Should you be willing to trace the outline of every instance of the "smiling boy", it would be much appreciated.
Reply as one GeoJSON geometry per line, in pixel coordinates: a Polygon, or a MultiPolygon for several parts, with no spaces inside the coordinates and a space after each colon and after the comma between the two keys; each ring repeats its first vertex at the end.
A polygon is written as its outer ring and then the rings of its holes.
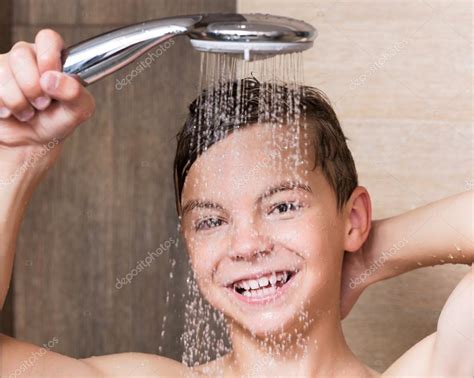
{"type": "MultiPolygon", "coordinates": [[[[125,353],[78,360],[49,351],[20,375],[53,377],[76,376],[128,376],[133,368],[133,376],[332,376],[370,377],[381,376],[357,359],[347,345],[340,324],[365,288],[377,282],[423,266],[437,265],[442,262],[472,264],[474,260],[473,237],[473,192],[466,192],[388,219],[373,221],[369,193],[358,182],[354,163],[335,113],[325,98],[315,89],[305,87],[301,100],[305,129],[296,139],[294,126],[260,123],[253,106],[259,97],[260,83],[247,79],[241,86],[248,89],[242,107],[249,113],[243,122],[229,114],[223,119],[232,123],[207,124],[196,130],[196,116],[200,113],[199,102],[192,103],[188,120],[179,136],[175,165],[176,198],[182,233],[200,289],[210,304],[223,312],[228,323],[233,350],[221,359],[193,368],[162,357],[137,353],[125,353]],[[200,142],[191,144],[197,134],[200,142]],[[394,244],[399,248],[389,253],[394,244]]],[[[0,58],[0,177],[11,177],[29,156],[41,150],[43,144],[56,138],[60,143],[34,166],[2,189],[0,204],[0,297],[3,304],[9,284],[15,251],[15,243],[26,204],[41,178],[59,156],[64,140],[94,112],[94,101],[90,93],[72,78],[60,73],[59,54],[63,45],[61,37],[50,29],[37,34],[35,44],[20,42],[0,58]]],[[[382,376],[474,376],[474,334],[473,309],[474,273],[470,270],[450,296],[440,315],[437,330],[410,349],[385,372],[382,376]]],[[[24,360],[40,348],[5,336],[0,336],[1,376],[14,376],[24,360]]]]}

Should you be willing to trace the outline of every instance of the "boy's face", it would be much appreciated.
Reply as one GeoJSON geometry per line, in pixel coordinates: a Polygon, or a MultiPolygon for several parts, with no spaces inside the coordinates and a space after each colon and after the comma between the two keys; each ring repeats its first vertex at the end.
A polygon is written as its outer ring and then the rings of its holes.
{"type": "Polygon", "coordinates": [[[343,217],[337,210],[335,195],[319,168],[314,170],[314,147],[308,147],[307,157],[303,157],[304,143],[302,134],[299,143],[291,143],[287,150],[281,142],[295,141],[295,136],[287,126],[273,131],[269,125],[252,125],[236,131],[214,145],[194,162],[187,176],[182,195],[182,229],[200,289],[207,300],[237,324],[260,336],[301,328],[303,322],[320,314],[334,313],[338,308],[339,298],[340,266],[343,254],[343,217]],[[296,165],[294,158],[299,155],[300,165],[296,165]]]}

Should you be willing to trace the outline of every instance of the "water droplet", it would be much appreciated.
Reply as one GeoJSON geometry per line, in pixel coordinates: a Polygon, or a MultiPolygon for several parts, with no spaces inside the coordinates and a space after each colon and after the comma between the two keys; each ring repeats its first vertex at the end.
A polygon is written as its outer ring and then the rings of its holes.
{"type": "MultiPolygon", "coordinates": [[[[301,120],[301,85],[303,81],[302,53],[278,55],[272,58],[255,61],[246,61],[229,54],[202,53],[201,60],[195,121],[190,130],[192,136],[190,144],[192,150],[197,151],[197,156],[204,152],[214,143],[245,125],[250,120],[254,120],[256,112],[258,122],[269,126],[270,136],[267,147],[272,147],[272,152],[265,161],[260,162],[232,185],[227,190],[240,191],[255,179],[262,169],[274,169],[278,176],[286,166],[294,167],[294,177],[309,152],[309,134],[306,125],[301,120]],[[289,127],[290,135],[282,134],[284,125],[289,127]]],[[[182,362],[189,366],[207,362],[230,351],[228,330],[223,314],[210,306],[201,295],[193,272],[189,271],[185,281],[188,289],[185,306],[185,318],[184,332],[181,338],[184,348],[182,362]]],[[[301,334],[302,330],[295,328],[294,333],[290,331],[278,335],[282,345],[289,344],[295,340],[304,354],[309,340],[301,334]]],[[[312,322],[307,311],[302,311],[297,317],[305,329],[311,326],[312,322]]],[[[179,280],[179,276],[170,272],[170,279],[179,280]]],[[[232,157],[239,160],[239,153],[233,153],[232,157]]],[[[279,355],[278,349],[271,352],[279,355]]],[[[163,324],[167,321],[164,316],[163,324]]]]}

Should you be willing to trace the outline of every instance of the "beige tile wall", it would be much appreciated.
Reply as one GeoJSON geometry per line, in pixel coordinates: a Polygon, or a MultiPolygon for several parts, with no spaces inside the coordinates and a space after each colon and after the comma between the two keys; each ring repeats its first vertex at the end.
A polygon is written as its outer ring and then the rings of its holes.
{"type": "MultiPolygon", "coordinates": [[[[334,104],[353,152],[361,182],[371,193],[376,218],[390,216],[473,187],[474,172],[472,81],[473,77],[472,32],[472,2],[459,0],[449,1],[422,0],[418,1],[324,1],[238,0],[238,11],[268,13],[301,19],[314,25],[320,31],[314,47],[304,54],[305,82],[325,91],[334,104]]],[[[467,270],[466,266],[445,265],[433,268],[424,268],[374,286],[366,291],[344,325],[349,344],[364,361],[381,371],[412,345],[435,330],[439,313],[449,293],[467,270]]]]}

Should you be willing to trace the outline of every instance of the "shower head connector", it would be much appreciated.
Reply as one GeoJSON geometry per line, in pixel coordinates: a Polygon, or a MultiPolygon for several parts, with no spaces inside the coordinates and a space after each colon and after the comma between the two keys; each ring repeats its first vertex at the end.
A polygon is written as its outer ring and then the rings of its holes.
{"type": "Polygon", "coordinates": [[[187,35],[190,39],[192,45],[197,51],[216,53],[233,54],[247,60],[259,59],[280,54],[302,51],[311,48],[318,32],[312,26],[302,21],[278,16],[259,14],[204,14],[158,19],[120,28],[94,37],[63,50],[62,55],[63,71],[76,77],[84,85],[90,84],[112,73],[129,64],[154,47],[176,36],[187,35]]]}

